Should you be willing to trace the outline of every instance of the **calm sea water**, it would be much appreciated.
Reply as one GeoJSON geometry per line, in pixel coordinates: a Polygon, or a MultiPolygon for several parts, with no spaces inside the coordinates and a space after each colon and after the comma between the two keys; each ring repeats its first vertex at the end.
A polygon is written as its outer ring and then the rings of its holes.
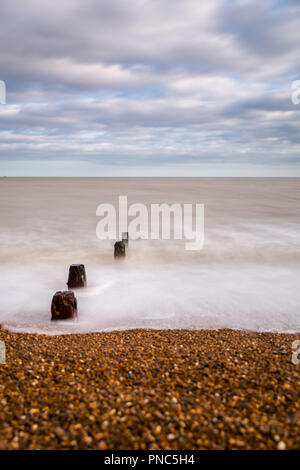
{"type": "Polygon", "coordinates": [[[0,208],[1,226],[0,283],[1,287],[0,322],[4,327],[16,331],[52,334],[97,331],[140,327],[155,328],[230,328],[263,331],[300,332],[300,179],[286,178],[271,179],[221,178],[78,178],[0,178],[0,208]],[[203,203],[205,207],[205,242],[202,250],[189,252],[184,249],[184,241],[131,241],[125,262],[116,262],[113,258],[113,241],[99,241],[96,236],[96,207],[103,202],[116,204],[119,195],[128,195],[128,203],[203,203]],[[79,305],[79,320],[52,324],[50,320],[51,299],[56,290],[66,290],[68,268],[71,263],[85,263],[89,287],[76,292],[79,305]]]}

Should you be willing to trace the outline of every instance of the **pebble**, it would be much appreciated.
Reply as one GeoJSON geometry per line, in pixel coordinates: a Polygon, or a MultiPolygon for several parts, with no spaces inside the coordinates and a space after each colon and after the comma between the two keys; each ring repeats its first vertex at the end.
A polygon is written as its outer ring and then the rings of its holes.
{"type": "Polygon", "coordinates": [[[227,330],[135,330],[114,332],[52,336],[10,333],[0,329],[0,339],[6,343],[6,365],[0,364],[0,449],[96,449],[103,450],[126,449],[130,450],[181,449],[300,449],[300,406],[298,394],[300,383],[300,368],[291,362],[291,346],[297,335],[246,332],[227,330]]]}
{"type": "Polygon", "coordinates": [[[277,449],[280,450],[284,450],[286,449],[286,445],[285,442],[281,441],[278,443],[277,449]]]}

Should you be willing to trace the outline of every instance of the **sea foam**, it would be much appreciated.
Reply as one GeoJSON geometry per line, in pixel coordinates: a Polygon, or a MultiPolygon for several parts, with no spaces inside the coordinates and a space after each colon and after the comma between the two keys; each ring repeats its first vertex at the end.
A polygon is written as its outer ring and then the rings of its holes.
{"type": "Polygon", "coordinates": [[[79,179],[75,185],[73,179],[5,179],[0,185],[1,246],[0,281],[1,288],[0,323],[11,331],[57,334],[104,331],[133,328],[228,328],[280,332],[300,332],[299,245],[299,183],[297,179],[260,180],[206,179],[177,180],[147,179],[142,186],[140,179],[79,179]],[[118,261],[113,260],[113,241],[99,241],[96,236],[96,206],[103,201],[113,202],[119,193],[128,194],[133,202],[197,202],[205,204],[205,241],[203,251],[189,252],[184,249],[184,241],[168,240],[164,241],[130,240],[126,260],[118,261]],[[50,308],[52,296],[58,290],[66,289],[68,266],[73,263],[85,263],[89,287],[75,291],[78,300],[79,314],[75,321],[50,322],[50,308]]]}

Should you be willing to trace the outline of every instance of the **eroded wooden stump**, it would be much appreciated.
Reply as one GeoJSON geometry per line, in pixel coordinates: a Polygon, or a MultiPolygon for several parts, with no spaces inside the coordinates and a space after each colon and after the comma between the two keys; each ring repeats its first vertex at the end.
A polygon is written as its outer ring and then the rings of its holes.
{"type": "Polygon", "coordinates": [[[121,258],[125,257],[126,253],[125,244],[123,241],[119,241],[115,243],[114,248],[114,257],[117,258],[121,258]]]}
{"type": "Polygon", "coordinates": [[[127,246],[128,246],[129,234],[128,232],[123,232],[122,235],[122,242],[127,246]]]}
{"type": "Polygon", "coordinates": [[[67,284],[68,288],[78,288],[85,287],[87,283],[85,268],[83,264],[72,264],[69,269],[69,276],[67,284]]]}
{"type": "Polygon", "coordinates": [[[57,291],[54,295],[52,300],[51,309],[51,321],[56,320],[71,319],[77,316],[77,301],[73,292],[71,291],[57,291]]]}

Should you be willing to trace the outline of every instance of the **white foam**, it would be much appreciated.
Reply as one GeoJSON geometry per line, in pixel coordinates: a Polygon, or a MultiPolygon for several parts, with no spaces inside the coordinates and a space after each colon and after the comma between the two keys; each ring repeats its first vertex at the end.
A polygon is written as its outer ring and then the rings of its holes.
{"type": "Polygon", "coordinates": [[[299,276],[300,261],[299,180],[200,180],[143,180],[102,180],[84,179],[76,180],[76,193],[73,180],[22,180],[6,179],[0,183],[1,248],[0,265],[1,300],[0,305],[0,324],[14,331],[59,334],[133,328],[229,328],[261,331],[300,332],[300,301],[299,276]],[[113,202],[118,194],[128,194],[133,202],[194,202],[205,203],[205,246],[201,252],[188,252],[184,250],[184,242],[167,241],[163,242],[130,241],[126,261],[118,262],[113,259],[113,241],[101,242],[96,238],[96,208],[100,202],[113,202]],[[66,289],[68,266],[73,263],[85,263],[89,287],[76,291],[79,308],[78,321],[50,322],[50,307],[53,294],[58,290],[66,289]]]}
{"type": "Polygon", "coordinates": [[[4,327],[22,332],[35,332],[49,334],[59,334],[133,328],[222,328],[247,329],[259,331],[300,332],[299,306],[300,302],[297,273],[283,267],[276,269],[266,266],[209,266],[159,263],[135,266],[135,263],[125,262],[120,267],[119,263],[103,266],[86,265],[89,278],[89,288],[76,290],[79,308],[78,320],[50,323],[50,307],[52,294],[57,290],[63,289],[66,281],[66,271],[63,266],[33,265],[21,268],[7,266],[0,271],[0,279],[3,290],[0,309],[0,320],[4,327]]]}

